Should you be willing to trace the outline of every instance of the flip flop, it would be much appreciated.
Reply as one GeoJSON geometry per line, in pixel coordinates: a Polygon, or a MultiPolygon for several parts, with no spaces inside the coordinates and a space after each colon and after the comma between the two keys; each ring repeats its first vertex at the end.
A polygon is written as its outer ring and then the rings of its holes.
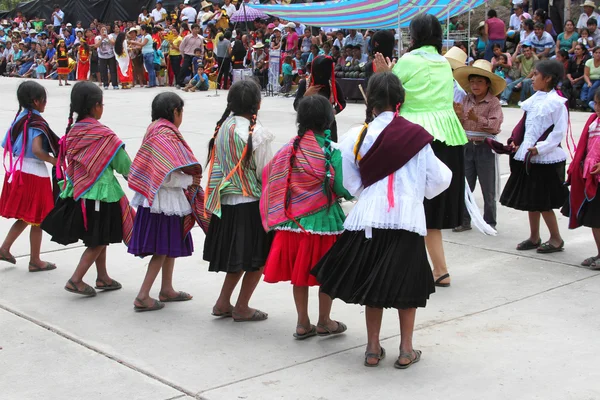
{"type": "Polygon", "coordinates": [[[90,286],[84,283],[85,287],[85,289],[83,290],[79,290],[75,284],[71,279],[69,279],[67,284],[64,288],[66,291],[88,297],[93,297],[97,295],[96,291],[90,286]],[[66,286],[70,284],[73,288],[68,288],[70,287],[66,286]]]}
{"type": "Polygon", "coordinates": [[[442,283],[440,282],[446,279],[451,277],[449,273],[446,273],[435,280],[435,286],[440,287],[449,287],[450,285],[450,283],[442,283]]]}
{"type": "MultiPolygon", "coordinates": [[[[317,331],[316,327],[313,325],[311,325],[311,328],[303,334],[300,334],[296,332],[292,336],[297,340],[304,340],[308,338],[316,336],[318,334],[317,331]]],[[[302,325],[298,325],[297,328],[303,328],[305,329],[302,325]]]]}
{"type": "Polygon", "coordinates": [[[327,326],[318,324],[317,327],[318,328],[325,330],[325,332],[319,332],[317,329],[317,335],[320,337],[325,337],[333,335],[335,335],[343,333],[347,330],[347,326],[343,323],[338,321],[333,321],[338,324],[338,328],[332,331],[327,326]]]}
{"type": "Polygon", "coordinates": [[[193,296],[185,292],[181,291],[179,291],[177,296],[171,298],[161,299],[160,298],[160,294],[159,292],[159,297],[160,301],[164,303],[169,302],[176,302],[187,301],[192,300],[193,296]]]}
{"type": "Polygon", "coordinates": [[[547,254],[551,253],[560,252],[564,250],[564,240],[563,240],[560,245],[560,246],[556,247],[549,242],[549,241],[542,244],[538,247],[537,252],[538,253],[543,254],[547,254]]]}
{"type": "Polygon", "coordinates": [[[528,240],[523,241],[517,245],[516,249],[520,251],[523,251],[537,249],[541,244],[541,238],[537,243],[533,243],[530,239],[526,239],[528,240]]]}
{"type": "Polygon", "coordinates": [[[97,278],[95,289],[109,291],[118,290],[122,288],[122,285],[118,282],[116,280],[112,279],[111,283],[109,286],[105,281],[98,279],[97,278]],[[99,282],[104,286],[98,286],[98,282],[99,282]]]}
{"type": "Polygon", "coordinates": [[[588,267],[593,266],[591,265],[595,264],[596,260],[599,260],[600,258],[599,256],[594,256],[586,259],[581,263],[581,266],[588,267]]]}
{"type": "MultiPolygon", "coordinates": [[[[161,309],[165,307],[164,303],[154,299],[153,302],[152,306],[138,306],[134,304],[134,311],[139,312],[143,312],[156,311],[161,309]]],[[[143,305],[143,302],[138,298],[134,299],[143,305]]]]}
{"type": "Polygon", "coordinates": [[[14,265],[16,265],[16,260],[14,256],[10,255],[10,253],[6,253],[4,254],[0,254],[0,261],[4,261],[14,265]],[[9,255],[4,255],[7,254],[9,255]]]}
{"type": "Polygon", "coordinates": [[[232,311],[232,315],[234,322],[254,322],[263,321],[267,319],[268,318],[268,314],[264,312],[257,309],[251,317],[247,318],[236,318],[236,317],[232,311]]]}
{"type": "Polygon", "coordinates": [[[401,352],[399,357],[394,364],[394,367],[398,369],[406,369],[410,367],[412,365],[420,361],[421,356],[422,352],[419,350],[413,350],[412,355],[411,353],[405,353],[401,352]],[[409,363],[405,364],[401,364],[399,361],[400,358],[407,358],[411,359],[409,363]],[[414,353],[415,357],[413,360],[411,357],[414,353]]]}
{"type": "Polygon", "coordinates": [[[41,267],[32,263],[29,263],[29,272],[40,272],[53,270],[57,268],[55,264],[47,262],[46,262],[44,266],[45,267],[41,267]]]}
{"type": "Polygon", "coordinates": [[[232,309],[226,312],[222,312],[222,311],[215,307],[214,306],[211,315],[218,318],[228,318],[232,317],[232,309]]]}
{"type": "Polygon", "coordinates": [[[364,366],[369,367],[378,367],[380,363],[380,361],[384,359],[386,355],[385,349],[382,346],[379,354],[375,353],[371,353],[365,352],[365,355],[364,366]],[[368,358],[377,358],[378,360],[376,364],[369,364],[367,361],[368,358]]]}
{"type": "Polygon", "coordinates": [[[595,270],[593,271],[600,270],[600,264],[598,264],[595,262],[593,263],[589,266],[590,270],[595,270]]]}

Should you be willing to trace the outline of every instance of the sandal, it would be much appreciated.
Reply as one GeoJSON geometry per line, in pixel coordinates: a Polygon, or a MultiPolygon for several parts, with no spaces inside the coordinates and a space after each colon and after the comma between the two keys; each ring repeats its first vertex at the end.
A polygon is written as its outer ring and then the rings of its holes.
{"type": "MultiPolygon", "coordinates": [[[[153,298],[153,302],[152,306],[148,306],[142,305],[143,306],[138,306],[134,304],[134,311],[139,312],[143,312],[156,311],[161,309],[164,308],[165,304],[153,298]]],[[[138,302],[142,304],[144,303],[138,298],[134,300],[138,302]]]]}
{"type": "Polygon", "coordinates": [[[450,274],[448,273],[446,273],[435,280],[435,286],[440,287],[449,287],[450,285],[450,283],[442,283],[443,280],[450,278],[450,274]]]}
{"type": "Polygon", "coordinates": [[[16,260],[14,256],[13,256],[8,252],[3,251],[5,250],[0,250],[0,261],[4,261],[14,265],[16,264],[16,260]]]}
{"type": "Polygon", "coordinates": [[[164,303],[169,302],[176,302],[187,301],[192,300],[193,296],[185,292],[181,291],[179,291],[178,295],[174,297],[170,298],[160,299],[161,293],[159,293],[159,300],[164,303]]]}
{"type": "Polygon", "coordinates": [[[122,288],[122,285],[118,282],[116,280],[112,279],[110,285],[106,283],[106,282],[100,279],[97,279],[95,289],[109,291],[118,290],[122,288]],[[102,284],[102,286],[98,286],[98,282],[102,284]]]}
{"type": "Polygon", "coordinates": [[[526,240],[518,244],[516,248],[517,250],[522,251],[537,249],[541,244],[541,239],[536,243],[534,243],[529,239],[526,240]]]}
{"type": "Polygon", "coordinates": [[[564,250],[564,239],[558,247],[556,247],[549,242],[549,241],[542,244],[538,247],[537,252],[538,253],[545,254],[559,252],[564,250]]]}
{"type": "Polygon", "coordinates": [[[318,328],[325,330],[325,332],[319,332],[317,329],[317,335],[320,337],[325,337],[333,335],[335,335],[343,333],[347,330],[347,326],[343,323],[338,321],[333,321],[338,324],[338,326],[335,330],[331,331],[328,327],[324,325],[318,324],[317,327],[318,328]]]}
{"type": "Polygon", "coordinates": [[[408,368],[412,365],[416,363],[420,360],[422,352],[419,350],[413,350],[412,353],[406,353],[400,352],[400,356],[399,357],[394,364],[394,367],[398,369],[406,369],[408,368]],[[406,364],[402,364],[399,362],[400,358],[407,358],[412,360],[410,362],[406,364]],[[411,358],[411,357],[414,353],[415,357],[416,358],[411,358]]]}
{"type": "Polygon", "coordinates": [[[263,321],[267,319],[268,318],[268,314],[264,312],[259,310],[255,310],[255,311],[251,317],[247,318],[239,317],[236,318],[235,312],[234,314],[232,311],[232,315],[234,322],[250,322],[263,321]]]}
{"type": "Polygon", "coordinates": [[[67,291],[76,294],[82,295],[88,297],[93,297],[97,295],[96,291],[90,286],[84,283],[85,287],[84,290],[79,290],[75,284],[71,279],[69,279],[67,285],[63,288],[67,291]],[[71,289],[68,285],[72,285],[71,289]]]}
{"type": "Polygon", "coordinates": [[[301,325],[297,325],[296,329],[301,328],[305,329],[305,333],[301,334],[297,332],[294,333],[293,336],[296,340],[304,340],[311,337],[315,336],[318,334],[317,329],[314,325],[310,325],[310,330],[306,330],[306,328],[301,325]]]}
{"type": "Polygon", "coordinates": [[[53,270],[57,268],[55,264],[48,262],[47,261],[43,267],[41,267],[32,263],[29,263],[29,272],[40,272],[53,270]]]}
{"type": "Polygon", "coordinates": [[[590,257],[584,260],[580,265],[586,267],[590,267],[593,265],[595,265],[595,262],[600,259],[600,256],[592,256],[594,257],[590,257]]]}
{"type": "Polygon", "coordinates": [[[384,359],[386,355],[385,349],[382,346],[379,354],[375,353],[371,353],[365,352],[365,355],[364,366],[369,367],[378,367],[380,363],[380,361],[384,359]],[[366,360],[370,358],[375,358],[377,359],[377,363],[373,364],[368,363],[366,360]]]}
{"type": "Polygon", "coordinates": [[[600,270],[600,263],[598,264],[595,262],[593,262],[589,267],[590,270],[595,270],[593,271],[600,270]]]}
{"type": "Polygon", "coordinates": [[[215,307],[214,306],[211,315],[215,317],[222,318],[228,318],[232,317],[232,312],[233,308],[232,307],[229,311],[223,312],[217,308],[215,307]]]}

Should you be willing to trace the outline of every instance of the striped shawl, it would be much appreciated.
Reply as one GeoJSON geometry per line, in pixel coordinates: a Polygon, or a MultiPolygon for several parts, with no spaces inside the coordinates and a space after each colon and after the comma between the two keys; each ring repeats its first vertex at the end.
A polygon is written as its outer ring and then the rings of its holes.
{"type": "Polygon", "coordinates": [[[204,212],[203,208],[204,202],[204,194],[199,182],[202,176],[202,167],[195,157],[191,149],[175,125],[164,119],[159,119],[151,124],[148,128],[141,146],[132,163],[128,183],[131,189],[145,197],[151,206],[158,191],[169,174],[176,170],[180,170],[194,177],[194,184],[192,189],[185,191],[194,213],[184,218],[184,238],[195,224],[194,216],[204,230],[207,225],[203,219],[204,212]]]}
{"type": "Polygon", "coordinates": [[[301,139],[297,149],[294,149],[294,139],[277,152],[275,156],[264,169],[262,178],[263,190],[260,201],[260,208],[263,226],[268,231],[282,224],[302,218],[318,212],[330,205],[323,187],[327,173],[330,173],[329,182],[333,194],[334,171],[333,167],[329,167],[329,171],[325,170],[325,153],[316,140],[313,132],[309,131],[301,139]],[[290,169],[290,159],[295,154],[294,167],[290,169]],[[289,193],[287,200],[285,193],[289,193]]]}

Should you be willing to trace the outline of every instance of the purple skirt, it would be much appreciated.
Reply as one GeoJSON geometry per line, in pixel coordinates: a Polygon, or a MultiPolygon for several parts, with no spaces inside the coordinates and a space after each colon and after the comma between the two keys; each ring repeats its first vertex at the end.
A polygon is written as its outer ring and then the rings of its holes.
{"type": "Polygon", "coordinates": [[[190,232],[183,238],[183,217],[177,216],[168,216],[162,213],[159,214],[151,213],[149,208],[138,206],[133,229],[132,237],[128,248],[128,252],[136,256],[144,257],[150,255],[163,255],[171,258],[186,257],[190,256],[193,251],[193,242],[190,232]]]}

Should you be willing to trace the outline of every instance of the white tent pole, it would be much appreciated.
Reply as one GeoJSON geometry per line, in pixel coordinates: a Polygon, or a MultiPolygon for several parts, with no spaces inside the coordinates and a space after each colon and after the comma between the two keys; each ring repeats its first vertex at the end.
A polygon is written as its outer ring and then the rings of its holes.
{"type": "Polygon", "coordinates": [[[399,37],[398,42],[399,40],[398,47],[398,58],[400,58],[403,52],[403,37],[401,27],[401,19],[400,10],[401,0],[398,0],[398,8],[397,12],[398,16],[398,33],[399,37]]]}
{"type": "Polygon", "coordinates": [[[447,36],[446,50],[448,51],[448,50],[450,46],[450,28],[449,30],[450,24],[450,8],[448,8],[447,15],[447,22],[446,26],[447,32],[446,36],[447,36]]]}
{"type": "Polygon", "coordinates": [[[469,9],[468,12],[468,21],[467,40],[467,44],[466,42],[468,53],[467,51],[468,57],[469,59],[471,55],[471,36],[470,38],[471,32],[471,19],[472,9],[469,9]]]}

